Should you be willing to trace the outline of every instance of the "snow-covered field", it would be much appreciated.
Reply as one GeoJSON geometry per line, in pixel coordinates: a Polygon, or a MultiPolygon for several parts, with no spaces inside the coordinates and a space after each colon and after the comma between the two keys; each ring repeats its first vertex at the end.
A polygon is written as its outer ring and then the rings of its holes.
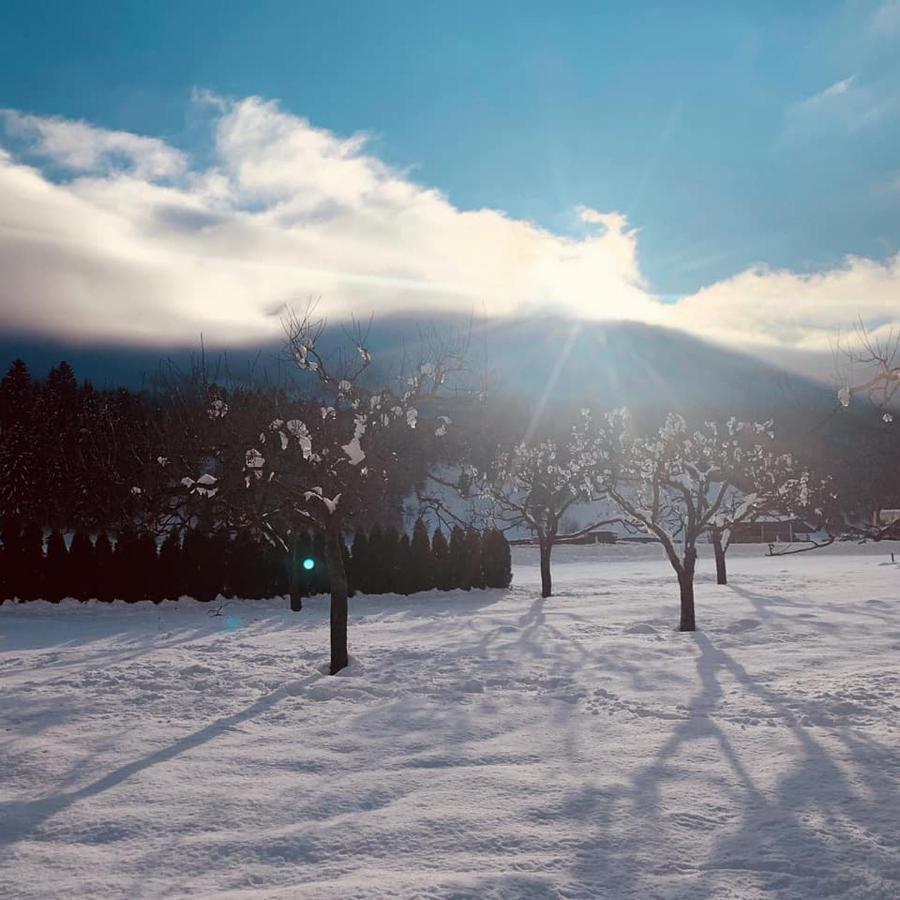
{"type": "Polygon", "coordinates": [[[217,617],[207,604],[6,604],[0,608],[0,897],[355,897],[897,898],[900,894],[900,574],[885,545],[764,559],[758,546],[730,552],[731,586],[714,585],[709,557],[700,560],[697,634],[678,634],[675,578],[655,547],[561,548],[555,553],[555,598],[540,601],[535,553],[516,549],[514,587],[508,592],[453,593],[351,600],[352,668],[340,677],[324,677],[318,668],[327,658],[327,600],[318,597],[296,616],[278,602],[230,602],[217,617]]]}

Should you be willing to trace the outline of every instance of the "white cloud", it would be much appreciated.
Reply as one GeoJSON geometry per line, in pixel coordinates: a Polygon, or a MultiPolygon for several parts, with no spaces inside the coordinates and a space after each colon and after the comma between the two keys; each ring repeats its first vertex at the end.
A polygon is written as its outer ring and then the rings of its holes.
{"type": "Polygon", "coordinates": [[[751,269],[705,288],[681,301],[671,315],[671,324],[688,330],[699,331],[725,342],[751,348],[755,345],[817,351],[826,350],[841,329],[846,329],[859,315],[876,334],[900,325],[900,258],[900,254],[881,262],[849,256],[841,267],[820,273],[800,274],[787,270],[751,269]]]}
{"type": "Polygon", "coordinates": [[[825,347],[832,328],[846,326],[859,312],[878,321],[900,319],[900,263],[852,259],[838,270],[813,276],[753,269],[667,305],[649,291],[638,262],[638,234],[620,213],[578,208],[585,234],[565,237],[493,209],[460,210],[438,191],[418,185],[369,153],[364,135],[340,138],[255,97],[238,102],[201,98],[213,114],[213,156],[203,165],[158,139],[99,129],[87,124],[6,112],[8,148],[0,151],[0,312],[3,327],[87,339],[194,343],[201,330],[211,341],[255,342],[278,334],[278,310],[321,294],[326,314],[461,311],[502,315],[555,306],[571,314],[600,319],[630,319],[673,325],[740,345],[825,347]],[[62,168],[70,174],[65,181],[47,174],[62,168]]]}
{"type": "Polygon", "coordinates": [[[183,154],[156,138],[149,138],[125,132],[99,129],[81,121],[72,121],[54,117],[42,117],[21,114],[13,110],[0,110],[0,116],[8,136],[26,141],[32,152],[53,161],[64,168],[81,172],[104,172],[123,167],[130,168],[137,177],[157,178],[175,176],[183,173],[186,162],[183,154]]]}
{"type": "Polygon", "coordinates": [[[247,340],[276,332],[271,312],[283,304],[322,294],[328,312],[485,308],[493,314],[559,303],[588,316],[647,319],[657,305],[645,290],[636,259],[636,237],[620,215],[585,217],[586,235],[568,239],[491,209],[461,211],[435,190],[423,188],[367,153],[364,135],[342,139],[255,97],[223,106],[214,120],[214,163],[202,169],[191,168],[182,154],[160,141],[58,120],[8,113],[5,118],[17,141],[30,138],[29,152],[74,171],[74,178],[58,183],[9,154],[0,161],[0,259],[5,270],[0,299],[8,324],[92,337],[194,341],[199,330],[219,340],[247,340]]]}
{"type": "Polygon", "coordinates": [[[795,136],[823,131],[833,131],[836,126],[853,131],[876,125],[900,110],[900,97],[893,79],[883,79],[879,82],[862,82],[858,75],[854,74],[830,85],[815,95],[789,105],[786,114],[788,135],[795,136]]]}
{"type": "Polygon", "coordinates": [[[847,94],[856,79],[856,74],[835,83],[831,85],[819,94],[810,99],[807,103],[818,103],[827,102],[833,99],[841,96],[847,94]]]}

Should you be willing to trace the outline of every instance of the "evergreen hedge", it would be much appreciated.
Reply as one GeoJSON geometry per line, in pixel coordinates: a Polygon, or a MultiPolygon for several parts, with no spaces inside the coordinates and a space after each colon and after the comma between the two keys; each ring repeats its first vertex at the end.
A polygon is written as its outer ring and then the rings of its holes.
{"type": "MultiPolygon", "coordinates": [[[[287,594],[291,556],[244,531],[233,535],[196,529],[170,532],[159,546],[153,536],[124,527],[114,541],[103,531],[93,538],[84,530],[75,531],[68,544],[59,529],[51,531],[45,541],[41,527],[10,519],[0,524],[0,600],[17,598],[23,601],[42,598],[55,603],[64,598],[158,602],[187,595],[207,602],[219,595],[257,599],[287,594]]],[[[430,538],[424,521],[418,520],[411,536],[375,524],[369,532],[357,531],[350,546],[343,549],[351,590],[367,594],[397,593],[407,595],[434,589],[508,588],[512,578],[509,544],[501,531],[453,528],[449,539],[439,527],[430,538]]],[[[329,581],[322,535],[300,534],[294,559],[298,560],[301,593],[306,596],[329,592],[329,581]],[[311,569],[302,568],[304,559],[314,561],[311,569]]]]}

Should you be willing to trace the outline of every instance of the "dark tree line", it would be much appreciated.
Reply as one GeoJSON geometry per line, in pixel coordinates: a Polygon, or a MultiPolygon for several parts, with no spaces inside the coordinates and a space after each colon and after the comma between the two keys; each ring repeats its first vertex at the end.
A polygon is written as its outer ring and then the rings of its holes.
{"type": "Polygon", "coordinates": [[[164,476],[147,462],[155,458],[155,406],[150,396],[124,389],[97,390],[88,382],[79,383],[72,368],[64,361],[51,370],[45,380],[34,380],[22,360],[15,360],[0,382],[0,517],[13,516],[51,528],[117,528],[155,511],[148,509],[148,499],[159,496],[164,476]]]}
{"type": "MultiPolygon", "coordinates": [[[[7,519],[0,530],[0,600],[9,599],[58,601],[64,598],[158,602],[187,595],[206,602],[218,597],[264,598],[288,594],[291,586],[290,564],[297,566],[295,589],[304,597],[331,591],[324,539],[320,533],[302,532],[295,544],[295,555],[288,559],[277,547],[244,530],[234,534],[196,529],[171,530],[161,542],[148,533],[124,527],[113,542],[104,530],[92,538],[85,529],[76,530],[68,542],[57,528],[44,535],[41,527],[31,524],[22,527],[17,519],[7,519]]],[[[512,579],[509,544],[502,532],[453,529],[449,541],[439,528],[430,538],[423,522],[418,521],[411,538],[393,527],[374,526],[369,532],[357,531],[350,546],[342,545],[351,592],[413,594],[424,590],[507,588],[512,579]]]]}

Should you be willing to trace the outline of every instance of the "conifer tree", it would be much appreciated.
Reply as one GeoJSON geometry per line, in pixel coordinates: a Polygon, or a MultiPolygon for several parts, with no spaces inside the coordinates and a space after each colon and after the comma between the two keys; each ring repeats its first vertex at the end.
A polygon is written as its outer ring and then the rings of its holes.
{"type": "Polygon", "coordinates": [[[449,579],[453,587],[468,590],[472,587],[468,579],[468,569],[466,561],[465,531],[458,525],[452,529],[449,547],[449,579]]]}
{"type": "Polygon", "coordinates": [[[206,530],[197,530],[194,547],[197,566],[197,592],[196,599],[202,602],[212,602],[219,592],[221,563],[217,557],[215,543],[211,534],[206,530]]]}
{"type": "Polygon", "coordinates": [[[389,526],[382,531],[382,581],[383,591],[387,593],[398,593],[398,558],[400,537],[395,527],[389,526]]]}
{"type": "Polygon", "coordinates": [[[351,550],[351,558],[349,574],[350,580],[356,591],[366,593],[367,584],[368,556],[368,537],[362,529],[357,529],[353,538],[351,550]]]}
{"type": "Polygon", "coordinates": [[[484,534],[482,549],[482,569],[486,588],[506,588],[510,585],[512,578],[510,545],[503,532],[498,529],[490,529],[484,534]]]}
{"type": "Polygon", "coordinates": [[[22,600],[34,600],[39,599],[42,587],[41,578],[44,563],[43,544],[43,534],[41,528],[34,523],[30,523],[22,530],[20,555],[21,567],[21,584],[18,594],[22,600]]]}
{"type": "Polygon", "coordinates": [[[0,513],[6,516],[25,517],[41,512],[38,488],[41,483],[41,462],[38,451],[40,443],[35,432],[35,406],[36,389],[26,365],[21,359],[16,359],[0,383],[0,513]]]}
{"type": "Polygon", "coordinates": [[[114,580],[113,587],[113,597],[130,603],[141,599],[142,593],[142,587],[136,577],[137,573],[139,554],[137,547],[137,536],[134,529],[130,526],[125,526],[118,534],[114,550],[113,563],[114,580]]]}
{"type": "Polygon", "coordinates": [[[221,561],[216,558],[214,543],[206,530],[198,527],[189,529],[185,534],[182,546],[186,570],[187,593],[198,601],[209,602],[213,600],[219,591],[221,578],[221,561]]]}
{"type": "Polygon", "coordinates": [[[482,540],[480,532],[473,528],[469,528],[466,533],[465,540],[465,550],[466,562],[465,579],[472,588],[480,589],[486,587],[482,567],[482,540]]]}
{"type": "Polygon", "coordinates": [[[184,576],[184,593],[197,600],[200,592],[200,571],[202,551],[202,535],[194,528],[187,528],[184,534],[182,544],[182,556],[184,576]]]}
{"type": "Polygon", "coordinates": [[[259,548],[251,533],[247,530],[239,530],[230,544],[230,551],[227,557],[226,578],[226,592],[241,598],[248,599],[261,596],[262,588],[260,584],[259,548]]]}
{"type": "Polygon", "coordinates": [[[73,521],[74,500],[73,491],[75,470],[78,462],[76,452],[80,400],[77,380],[71,366],[63,360],[59,365],[51,369],[45,381],[40,385],[37,404],[37,419],[42,479],[43,508],[42,513],[44,520],[69,526],[73,521]]]}
{"type": "Polygon", "coordinates": [[[156,541],[153,535],[145,531],[138,535],[135,545],[135,551],[136,575],[139,599],[157,602],[163,599],[157,589],[158,567],[158,553],[156,541]]]}
{"type": "Polygon", "coordinates": [[[268,569],[268,547],[267,542],[260,540],[258,536],[251,532],[253,539],[253,589],[252,596],[256,599],[262,599],[275,595],[270,590],[270,581],[268,569]]]}
{"type": "Polygon", "coordinates": [[[6,430],[16,422],[21,421],[30,416],[34,399],[35,386],[27,366],[21,358],[17,358],[11,364],[6,374],[0,382],[0,429],[6,430]]]}
{"type": "Polygon", "coordinates": [[[450,568],[449,546],[441,528],[437,526],[433,535],[431,545],[435,586],[441,590],[448,590],[452,588],[450,568]]]}
{"type": "Polygon", "coordinates": [[[228,542],[223,560],[224,570],[224,581],[222,593],[226,597],[234,597],[245,598],[249,595],[248,586],[250,571],[252,566],[250,540],[250,534],[245,530],[239,530],[228,542]]]}
{"type": "MultiPolygon", "coordinates": [[[[205,589],[213,596],[209,599],[214,599],[225,590],[225,565],[231,540],[231,534],[226,528],[218,528],[207,532],[209,540],[209,560],[207,567],[208,581],[205,589]]],[[[247,574],[247,581],[250,591],[249,597],[259,597],[257,583],[260,576],[259,571],[260,565],[255,541],[251,539],[252,546],[247,549],[247,564],[249,568],[247,574]]]]}
{"type": "Polygon", "coordinates": [[[17,595],[21,580],[22,563],[21,558],[21,524],[17,517],[7,516],[3,521],[0,531],[0,541],[2,541],[2,550],[0,550],[0,601],[13,598],[17,595]]]}
{"type": "MultiPolygon", "coordinates": [[[[177,600],[183,592],[183,565],[180,534],[177,529],[172,529],[167,534],[160,548],[158,565],[157,592],[162,599],[177,600]]],[[[96,550],[99,552],[99,536],[96,550]]]]}
{"type": "Polygon", "coordinates": [[[94,550],[94,561],[96,576],[96,591],[98,600],[109,602],[114,599],[116,575],[115,557],[112,543],[105,531],[101,531],[96,538],[94,550]]]}
{"type": "Polygon", "coordinates": [[[405,532],[400,538],[397,553],[397,580],[396,591],[401,594],[408,595],[415,592],[414,569],[410,538],[405,532]]]}
{"type": "Polygon", "coordinates": [[[267,541],[264,546],[263,552],[266,575],[266,597],[281,597],[288,593],[289,589],[285,559],[286,554],[284,549],[273,542],[267,541]]]}
{"type": "Polygon", "coordinates": [[[69,574],[67,590],[68,595],[84,601],[96,595],[94,582],[95,576],[95,569],[94,546],[86,532],[78,528],[73,535],[69,552],[69,574]]]}
{"type": "Polygon", "coordinates": [[[54,529],[48,537],[46,543],[46,551],[44,561],[43,598],[56,604],[67,595],[69,589],[69,576],[68,553],[65,540],[60,532],[54,529]]]}
{"type": "Polygon", "coordinates": [[[412,581],[414,588],[414,592],[429,590],[435,586],[433,561],[429,537],[424,521],[420,518],[415,524],[411,541],[412,573],[412,581]]]}
{"type": "Polygon", "coordinates": [[[384,563],[384,535],[381,525],[377,523],[370,530],[368,541],[368,565],[365,582],[366,586],[365,593],[370,594],[383,594],[386,589],[386,581],[384,563]]]}

